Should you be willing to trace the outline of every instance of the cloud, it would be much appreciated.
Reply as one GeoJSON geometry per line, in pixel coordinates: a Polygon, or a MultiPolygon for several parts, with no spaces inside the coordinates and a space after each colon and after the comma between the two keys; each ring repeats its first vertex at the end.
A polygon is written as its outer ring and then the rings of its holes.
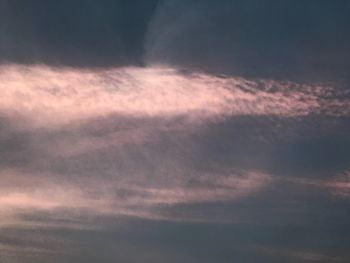
{"type": "Polygon", "coordinates": [[[300,262],[346,262],[346,259],[341,257],[325,255],[317,252],[312,251],[298,250],[279,248],[278,249],[273,247],[255,246],[252,245],[244,248],[243,249],[257,253],[265,254],[276,257],[286,260],[287,258],[291,258],[300,262]]]}
{"type": "MultiPolygon", "coordinates": [[[[47,180],[44,176],[27,174],[20,176],[11,174],[12,180],[18,181],[22,177],[41,179],[39,185],[26,185],[26,188],[15,186],[2,186],[0,190],[0,209],[3,216],[0,222],[0,228],[6,227],[10,225],[21,226],[31,226],[30,222],[21,220],[21,214],[26,213],[48,212],[52,213],[61,211],[68,216],[81,213],[102,216],[131,216],[159,220],[181,220],[191,221],[191,218],[173,217],[169,218],[161,213],[162,207],[175,205],[237,200],[253,194],[269,182],[270,177],[266,175],[253,173],[238,175],[234,174],[228,175],[199,175],[197,179],[188,174],[187,177],[172,173],[173,180],[166,185],[150,184],[143,178],[128,180],[128,178],[101,179],[94,182],[85,181],[78,185],[68,182],[59,182],[59,175],[54,179],[47,180]]],[[[7,171],[2,171],[1,176],[4,181],[6,180],[7,171]]],[[[151,180],[157,179],[160,175],[155,174],[151,180]]],[[[49,226],[53,227],[56,225],[43,224],[42,227],[49,226]]],[[[68,223],[66,227],[75,226],[68,223]]],[[[76,227],[84,227],[84,221],[81,225],[76,227]]],[[[34,221],[34,225],[38,224],[34,221]]]]}
{"type": "Polygon", "coordinates": [[[349,257],[349,215],[350,94],[347,87],[348,51],[348,1],[266,1],[247,0],[229,1],[136,1],[25,1],[0,1],[0,262],[10,263],[93,262],[227,262],[286,262],[345,262],[349,257]]]}
{"type": "MultiPolygon", "coordinates": [[[[3,187],[11,187],[12,193],[2,195],[2,203],[7,206],[33,205],[45,209],[57,207],[71,199],[78,206],[104,207],[100,203],[96,204],[81,192],[86,187],[97,187],[96,174],[101,178],[101,189],[94,189],[103,196],[104,188],[109,189],[101,202],[111,207],[122,200],[129,206],[165,205],[230,200],[254,191],[266,182],[275,171],[266,165],[271,163],[264,159],[265,166],[260,166],[255,154],[247,154],[246,149],[273,149],[274,145],[266,136],[277,128],[276,135],[289,129],[281,120],[288,119],[288,126],[312,115],[321,114],[330,118],[346,117],[349,113],[349,102],[346,96],[341,98],[339,91],[327,86],[311,86],[269,80],[249,81],[241,78],[223,77],[168,68],[122,68],[107,70],[80,70],[69,68],[53,68],[42,66],[29,67],[12,65],[2,67],[0,72],[2,95],[0,102],[1,114],[6,125],[2,130],[3,157],[2,168],[3,187]],[[16,184],[36,184],[42,180],[59,186],[39,185],[50,190],[38,196],[31,195],[30,191],[35,191],[36,187],[25,193],[13,191],[16,184]],[[61,199],[65,180],[73,185],[72,193],[61,199]],[[49,202],[40,204],[41,199],[48,200],[49,192],[58,194],[49,202]],[[255,125],[258,118],[264,121],[257,130],[255,125]],[[228,144],[218,152],[215,148],[222,143],[228,144]],[[226,137],[236,133],[236,139],[226,137]],[[192,158],[193,163],[189,163],[185,158],[192,158]],[[251,160],[241,161],[249,155],[251,160]],[[112,191],[123,193],[120,197],[112,191]],[[267,170],[267,175],[260,169],[267,170]]],[[[293,141],[293,134],[288,139],[293,141]]]]}
{"type": "Polygon", "coordinates": [[[349,102],[347,98],[328,98],[327,94],[334,94],[333,88],[328,87],[316,86],[305,86],[287,82],[265,81],[254,82],[239,78],[230,78],[218,77],[199,73],[183,74],[175,69],[167,68],[126,68],[111,70],[99,71],[51,68],[40,66],[29,67],[13,66],[2,66],[1,71],[1,86],[3,93],[0,106],[3,114],[23,115],[34,123],[41,122],[46,125],[51,122],[62,123],[67,123],[71,121],[114,114],[128,115],[136,117],[140,116],[159,117],[189,115],[207,116],[262,115],[291,116],[301,116],[322,110],[327,114],[343,114],[348,114],[349,102]]]}
{"type": "Polygon", "coordinates": [[[300,184],[309,185],[314,187],[327,189],[329,191],[335,196],[347,199],[350,198],[350,177],[349,172],[345,172],[332,178],[327,180],[318,178],[317,179],[301,178],[289,178],[290,181],[300,184]]]}
{"type": "MultiPolygon", "coordinates": [[[[271,225],[293,232],[293,228],[311,227],[314,216],[324,225],[335,220],[341,221],[349,217],[346,208],[348,204],[346,176],[350,166],[348,161],[349,145],[348,137],[349,99],[347,91],[336,86],[299,84],[285,81],[253,80],[157,66],[144,68],[128,67],[108,69],[77,69],[66,67],[3,65],[0,70],[0,87],[3,91],[0,101],[0,179],[0,233],[11,239],[0,239],[1,261],[16,257],[19,262],[50,262],[53,253],[66,262],[86,261],[85,254],[107,262],[122,258],[130,259],[135,243],[138,251],[146,251],[144,257],[153,258],[147,251],[160,252],[156,260],[161,262],[170,254],[179,255],[177,259],[196,258],[205,246],[214,247],[215,251],[223,251],[232,258],[232,248],[228,245],[219,248],[218,244],[230,244],[231,237],[206,231],[208,243],[195,239],[199,243],[193,253],[185,253],[175,239],[170,238],[180,231],[183,244],[191,233],[185,227],[216,226],[230,231],[232,236],[237,236],[236,243],[240,245],[242,233],[252,242],[261,243],[261,238],[269,236],[271,225]],[[160,241],[148,242],[149,234],[140,230],[151,228],[152,235],[161,235],[160,240],[168,240],[168,246],[160,241]],[[37,231],[41,236],[53,238],[46,242],[31,242],[37,231]],[[114,254],[115,246],[124,247],[129,255],[114,254]],[[135,228],[142,234],[135,238],[135,228]],[[210,245],[212,239],[220,242],[210,245]],[[27,248],[20,252],[25,243],[27,248]],[[18,234],[27,233],[28,237],[18,234]]],[[[304,235],[300,234],[292,240],[302,239],[308,251],[320,251],[309,245],[304,235]]],[[[341,237],[332,230],[326,230],[332,241],[338,243],[341,237]]],[[[236,259],[247,259],[248,255],[237,248],[236,259]]],[[[274,246],[281,241],[271,236],[267,241],[274,246]]],[[[212,256],[203,257],[203,262],[214,260],[212,256]]],[[[322,248],[333,250],[326,243],[322,248]]],[[[139,262],[139,255],[135,255],[134,262],[139,262]]]]}

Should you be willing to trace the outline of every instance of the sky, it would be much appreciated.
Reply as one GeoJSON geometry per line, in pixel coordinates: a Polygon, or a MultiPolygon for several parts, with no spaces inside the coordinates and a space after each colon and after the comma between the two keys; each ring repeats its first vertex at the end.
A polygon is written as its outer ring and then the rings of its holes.
{"type": "Polygon", "coordinates": [[[343,0],[221,0],[146,0],[0,0],[0,263],[105,263],[120,262],[185,263],[306,262],[349,262],[350,226],[350,49],[350,2],[343,0]]]}

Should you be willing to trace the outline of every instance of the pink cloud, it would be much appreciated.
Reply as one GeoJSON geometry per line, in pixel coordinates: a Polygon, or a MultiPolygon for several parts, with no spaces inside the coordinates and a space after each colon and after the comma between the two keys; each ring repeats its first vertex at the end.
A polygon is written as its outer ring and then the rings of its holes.
{"type": "MultiPolygon", "coordinates": [[[[111,173],[116,174],[118,169],[114,167],[113,158],[121,158],[126,166],[133,166],[136,162],[124,152],[128,144],[140,145],[137,149],[138,153],[147,160],[155,157],[144,151],[142,145],[151,137],[174,131],[186,134],[200,131],[202,123],[243,115],[261,115],[296,118],[319,112],[348,114],[348,100],[327,100],[327,95],[332,89],[328,87],[299,85],[294,83],[267,80],[251,81],[240,78],[219,77],[201,73],[184,74],[173,68],[120,68],[108,70],[81,70],[69,68],[50,68],[42,66],[25,67],[12,65],[0,67],[0,86],[2,93],[0,100],[0,113],[14,120],[15,129],[41,132],[37,139],[31,137],[29,149],[38,154],[32,164],[38,171],[15,168],[3,169],[0,173],[2,184],[0,188],[0,210],[4,216],[1,220],[0,225],[9,223],[21,213],[28,210],[54,212],[59,210],[80,211],[117,216],[125,215],[156,219],[175,220],[184,219],[179,215],[166,216],[161,212],[162,207],[200,203],[233,201],[252,196],[265,188],[274,177],[264,173],[249,170],[239,171],[227,169],[216,174],[199,172],[181,160],[163,160],[162,166],[151,175],[141,169],[131,169],[127,175],[103,176],[95,175],[95,180],[89,176],[86,160],[79,172],[88,174],[80,175],[78,182],[68,179],[74,176],[75,170],[62,166],[66,169],[67,177],[60,181],[61,175],[50,174],[51,165],[56,165],[62,160],[108,149],[113,145],[113,152],[104,152],[109,155],[117,153],[108,164],[108,169],[114,169],[111,173]],[[90,136],[84,129],[86,122],[114,115],[136,120],[152,120],[150,124],[136,126],[131,129],[112,128],[101,136],[90,136]],[[179,117],[183,117],[181,122],[172,121],[179,117]],[[160,123],[154,120],[162,119],[160,123]]],[[[333,182],[303,182],[309,184],[317,184],[347,193],[348,184],[341,180],[333,182]]]]}
{"type": "Polygon", "coordinates": [[[316,179],[299,177],[288,178],[281,179],[288,181],[299,184],[309,186],[325,189],[331,194],[339,198],[350,198],[350,172],[346,172],[344,173],[340,173],[342,174],[329,178],[331,179],[324,179],[314,178],[316,179]]]}
{"type": "Polygon", "coordinates": [[[194,120],[206,117],[244,115],[259,115],[296,116],[303,115],[324,109],[334,113],[338,109],[344,110],[344,105],[349,106],[349,101],[326,101],[321,97],[329,92],[330,88],[318,86],[304,86],[293,83],[262,80],[258,82],[250,81],[240,78],[226,78],[198,73],[187,75],[181,73],[175,69],[167,68],[122,68],[107,70],[82,70],[67,68],[52,68],[41,66],[33,66],[29,67],[12,65],[14,66],[1,66],[0,73],[2,95],[0,101],[0,110],[4,113],[28,117],[35,124],[41,126],[56,125],[90,117],[99,117],[114,113],[134,116],[163,117],[186,115],[194,120]]]}
{"type": "MultiPolygon", "coordinates": [[[[149,184],[146,177],[139,176],[137,180],[125,177],[106,180],[97,182],[93,181],[87,181],[81,185],[59,182],[59,178],[45,180],[39,185],[29,185],[25,188],[0,188],[0,211],[3,216],[0,220],[0,228],[14,223],[19,226],[27,222],[21,222],[18,215],[25,212],[44,211],[52,213],[56,211],[65,211],[73,214],[81,212],[99,215],[120,216],[133,216],[153,219],[172,220],[182,220],[180,215],[168,217],[162,214],[162,207],[179,204],[188,204],[224,201],[232,201],[251,196],[268,185],[271,179],[269,175],[256,172],[234,173],[225,176],[221,175],[207,174],[200,175],[194,185],[189,186],[187,182],[188,176],[175,175],[175,178],[166,185],[149,184]],[[126,196],[117,193],[129,192],[126,196]]],[[[18,180],[26,176],[12,170],[12,178],[17,176],[18,180]]],[[[6,178],[6,171],[1,171],[0,178],[6,178]]]]}

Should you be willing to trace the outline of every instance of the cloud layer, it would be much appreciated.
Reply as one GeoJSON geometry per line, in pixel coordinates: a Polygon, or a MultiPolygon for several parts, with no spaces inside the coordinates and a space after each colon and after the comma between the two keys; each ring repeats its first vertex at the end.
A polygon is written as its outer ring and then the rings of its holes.
{"type": "MultiPolygon", "coordinates": [[[[239,118],[266,116],[272,120],[268,132],[289,129],[281,124],[280,119],[299,121],[307,116],[320,114],[345,118],[349,113],[347,97],[336,96],[331,87],[297,85],[293,83],[262,80],[258,82],[249,81],[244,79],[219,77],[197,73],[183,72],[169,68],[126,68],[103,71],[84,71],[68,69],[56,69],[39,66],[33,67],[7,66],[1,68],[1,86],[3,94],[0,104],[3,119],[9,123],[3,129],[4,159],[2,173],[4,188],[8,183],[11,187],[25,182],[24,178],[33,177],[27,180],[29,184],[37,185],[36,181],[53,181],[55,186],[41,186],[22,193],[13,192],[3,195],[2,200],[4,207],[37,206],[42,209],[58,207],[67,203],[65,198],[71,199],[70,204],[84,207],[84,197],[89,207],[101,207],[84,196],[85,180],[101,180],[102,186],[87,191],[96,191],[103,196],[101,201],[112,206],[113,198],[125,199],[126,206],[155,204],[154,205],[228,200],[253,190],[272,176],[256,171],[254,166],[241,171],[241,167],[224,164],[224,168],[210,172],[199,172],[171,151],[190,151],[186,155],[191,156],[192,147],[198,147],[192,136],[207,136],[202,134],[209,125],[219,126],[233,118],[232,126],[236,122],[237,132],[246,125],[238,122],[239,118]],[[62,196],[60,177],[64,178],[61,182],[80,181],[67,196],[62,196]],[[164,147],[170,148],[170,156],[159,156],[164,147]],[[40,203],[40,199],[46,200],[51,191],[53,196],[51,201],[40,203]],[[40,188],[47,188],[51,190],[40,195],[40,188]],[[177,145],[182,141],[188,147],[177,145]],[[29,195],[39,190],[39,195],[29,195]],[[90,167],[90,160],[96,168],[90,167]]],[[[269,140],[263,132],[249,130],[259,141],[269,140]]],[[[248,137],[242,147],[249,147],[254,139],[248,137]]],[[[86,186],[94,188],[94,183],[88,182],[86,186]]]]}
{"type": "MultiPolygon", "coordinates": [[[[318,216],[322,226],[329,223],[334,212],[337,221],[349,217],[346,208],[349,202],[349,164],[350,142],[347,135],[350,109],[348,91],[332,85],[304,85],[286,81],[256,80],[219,76],[167,67],[151,66],[144,68],[129,67],[104,70],[63,68],[36,66],[3,65],[0,70],[0,87],[2,91],[0,102],[1,134],[0,187],[0,224],[2,260],[20,262],[50,262],[53,253],[67,262],[78,260],[84,261],[84,254],[94,256],[107,262],[116,258],[130,259],[131,252],[124,255],[116,255],[110,251],[105,255],[81,251],[83,236],[89,233],[105,240],[107,233],[120,233],[128,225],[149,227],[155,222],[172,226],[154,227],[151,233],[167,233],[180,224],[235,226],[248,231],[243,225],[265,227],[278,225],[286,227],[310,227],[312,216],[318,216]],[[33,242],[33,238],[19,237],[18,232],[27,231],[31,235],[38,229],[45,232],[48,242],[33,242]],[[68,238],[56,231],[76,232],[77,236],[68,238]],[[68,246],[70,241],[77,246],[75,250],[68,246]]],[[[295,257],[308,262],[316,257],[320,261],[335,257],[340,263],[347,254],[341,250],[338,257],[330,247],[330,255],[323,254],[315,246],[300,251],[285,244],[285,252],[274,254],[274,248],[263,248],[249,242],[241,247],[237,247],[238,254],[245,258],[254,251],[267,257],[272,253],[278,259],[294,253],[295,257]]],[[[170,254],[158,252],[162,246],[155,242],[149,249],[157,251],[160,262],[170,254]]],[[[106,247],[118,241],[120,246],[128,241],[123,240],[103,243],[106,247]]],[[[339,236],[333,236],[333,242],[338,242],[339,236]]],[[[250,240],[260,243],[256,236],[250,240]]],[[[92,242],[89,246],[100,247],[92,242]]],[[[220,240],[225,236],[215,236],[220,240]]],[[[133,232],[125,231],[132,236],[133,232]]]]}
{"type": "Polygon", "coordinates": [[[170,263],[255,262],[349,262],[350,227],[350,138],[349,45],[349,1],[285,0],[186,1],[161,0],[140,1],[128,0],[35,0],[17,1],[0,0],[0,263],[166,262],[170,263]]]}

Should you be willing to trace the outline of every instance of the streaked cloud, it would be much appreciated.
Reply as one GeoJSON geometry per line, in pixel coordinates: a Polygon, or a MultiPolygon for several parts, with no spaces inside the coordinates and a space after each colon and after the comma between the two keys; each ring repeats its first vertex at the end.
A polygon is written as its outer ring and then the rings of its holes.
{"type": "Polygon", "coordinates": [[[0,71],[1,85],[3,92],[0,104],[3,114],[15,114],[24,116],[33,122],[45,125],[69,122],[73,120],[85,119],[91,117],[99,117],[114,113],[135,116],[157,116],[196,115],[201,117],[205,116],[260,115],[293,116],[303,115],[316,111],[323,110],[332,114],[331,108],[346,110],[343,106],[348,106],[349,101],[340,99],[327,101],[324,97],[333,91],[330,87],[314,86],[305,86],[287,82],[265,81],[254,82],[239,78],[229,78],[212,76],[201,73],[191,73],[185,74],[175,69],[167,68],[121,68],[113,70],[99,71],[51,68],[40,66],[27,67],[23,66],[2,66],[0,71]]]}
{"type": "MultiPolygon", "coordinates": [[[[89,69],[57,68],[37,66],[2,65],[0,72],[0,87],[3,91],[0,101],[0,144],[1,148],[0,169],[0,233],[7,233],[11,238],[18,237],[17,231],[34,232],[39,229],[54,238],[47,244],[29,242],[27,249],[18,254],[26,239],[0,241],[0,250],[10,259],[14,254],[35,260],[44,258],[61,251],[60,257],[69,258],[82,252],[66,246],[70,241],[51,233],[62,230],[76,233],[75,241],[88,233],[103,236],[111,230],[116,222],[127,224],[133,220],[171,224],[267,225],[274,224],[302,226],[309,223],[306,219],[308,215],[307,206],[313,206],[315,214],[322,216],[333,205],[332,198],[341,204],[339,210],[348,202],[348,142],[346,138],[347,122],[350,110],[347,90],[320,84],[310,85],[270,80],[252,80],[187,71],[158,65],[144,68],[128,67],[105,70],[89,69]],[[325,200],[325,208],[315,201],[314,197],[325,200]]],[[[278,257],[291,256],[305,261],[328,258],[317,252],[294,252],[287,249],[278,257]]],[[[275,254],[264,250],[255,253],[275,254]]],[[[339,217],[345,212],[338,212],[339,217]]]]}
{"type": "MultiPolygon", "coordinates": [[[[2,66],[0,73],[2,93],[0,104],[2,118],[11,120],[11,125],[5,128],[4,142],[9,142],[8,136],[18,133],[21,138],[30,137],[28,142],[22,140],[25,153],[13,150],[15,161],[21,153],[26,160],[18,167],[8,162],[1,172],[2,183],[0,200],[2,209],[11,212],[23,210],[85,209],[108,214],[123,214],[154,218],[161,217],[154,209],[164,206],[179,204],[227,201],[251,195],[274,177],[261,171],[246,170],[227,164],[225,168],[215,168],[212,172],[198,171],[176,155],[162,157],[148,146],[158,141],[157,136],[169,136],[170,143],[175,143],[177,137],[185,142],[200,132],[207,124],[221,122],[236,116],[268,116],[276,118],[298,119],[311,114],[347,115],[349,100],[335,97],[331,87],[307,86],[289,82],[278,82],[270,80],[249,81],[241,78],[222,77],[161,67],[141,68],[121,68],[109,70],[80,70],[69,68],[52,68],[41,66],[13,66],[2,66]],[[95,168],[89,169],[89,156],[94,155],[95,168]],[[161,162],[157,168],[157,157],[161,162]]],[[[15,147],[20,145],[20,141],[14,141],[15,147]]],[[[186,146],[180,146],[182,152],[186,146]]]]}
{"type": "Polygon", "coordinates": [[[0,263],[66,263],[165,262],[170,263],[273,262],[348,262],[350,238],[350,126],[349,53],[349,1],[257,0],[186,1],[160,0],[141,1],[123,0],[51,0],[16,1],[0,0],[0,263]]]}

